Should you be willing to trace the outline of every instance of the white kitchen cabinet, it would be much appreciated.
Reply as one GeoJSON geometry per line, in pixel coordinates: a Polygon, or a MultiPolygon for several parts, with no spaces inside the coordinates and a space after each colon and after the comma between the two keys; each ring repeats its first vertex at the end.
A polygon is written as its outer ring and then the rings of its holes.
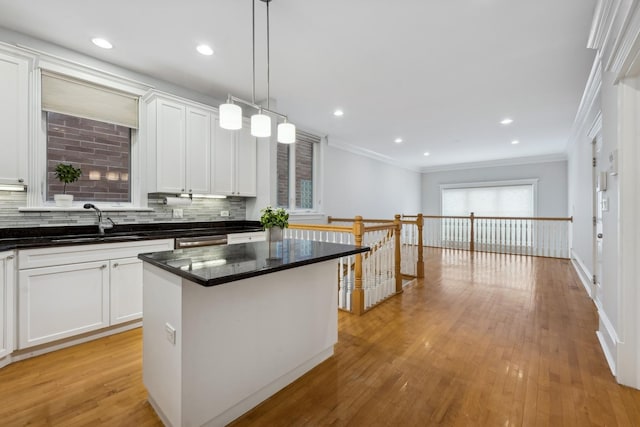
{"type": "Polygon", "coordinates": [[[250,124],[246,119],[241,130],[228,130],[220,128],[217,117],[215,123],[215,134],[213,152],[213,180],[212,189],[213,193],[225,195],[255,197],[257,192],[256,171],[257,165],[256,138],[250,134],[250,124]]]}
{"type": "Polygon", "coordinates": [[[76,335],[109,326],[109,265],[104,260],[84,263],[72,264],[19,271],[19,292],[18,296],[19,326],[18,348],[25,348],[76,335]]]}
{"type": "Polygon", "coordinates": [[[30,61],[25,57],[0,49],[0,150],[2,154],[0,158],[0,184],[26,184],[27,171],[28,123],[29,93],[29,75],[30,61]]]}
{"type": "Polygon", "coordinates": [[[142,290],[143,262],[136,258],[124,258],[110,261],[110,324],[113,325],[141,318],[142,316],[142,290]]]}
{"type": "Polygon", "coordinates": [[[23,349],[142,318],[142,262],[136,258],[139,253],[173,250],[173,239],[163,239],[86,245],[73,245],[50,248],[27,249],[18,251],[18,348],[23,349]]]}
{"type": "Polygon", "coordinates": [[[154,95],[147,100],[146,114],[147,118],[149,151],[150,155],[149,170],[149,192],[180,193],[211,194],[211,152],[212,138],[211,129],[214,110],[190,104],[188,101],[177,98],[154,95]]]}
{"type": "Polygon", "coordinates": [[[227,235],[227,244],[234,244],[254,242],[265,241],[266,239],[266,231],[257,231],[255,232],[233,233],[227,235]]]}
{"type": "Polygon", "coordinates": [[[11,250],[7,252],[0,252],[0,360],[12,352],[14,348],[14,330],[15,326],[14,317],[14,289],[15,285],[14,274],[14,254],[11,250]]]}

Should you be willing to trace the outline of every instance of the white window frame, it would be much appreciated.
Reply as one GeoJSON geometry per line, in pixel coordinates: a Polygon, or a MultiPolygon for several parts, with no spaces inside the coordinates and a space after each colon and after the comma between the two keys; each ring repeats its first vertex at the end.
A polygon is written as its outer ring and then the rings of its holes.
{"type": "MultiPolygon", "coordinates": [[[[514,186],[531,185],[533,188],[533,216],[536,217],[538,212],[538,178],[533,178],[531,179],[508,180],[498,181],[471,182],[463,183],[441,184],[440,187],[440,215],[443,216],[443,190],[449,189],[472,188],[495,187],[503,187],[514,186]]],[[[468,216],[471,213],[467,213],[468,216]]]]}
{"type": "MultiPolygon", "coordinates": [[[[309,218],[317,215],[321,215],[321,193],[322,189],[321,182],[321,174],[323,162],[324,145],[327,137],[321,137],[319,143],[315,143],[312,165],[312,175],[313,207],[310,209],[304,209],[296,208],[296,176],[295,171],[296,159],[295,154],[296,148],[296,144],[289,145],[289,182],[288,207],[284,207],[292,216],[309,218]]],[[[276,185],[277,187],[277,171],[276,173],[276,185]]]]}
{"type": "MultiPolygon", "coordinates": [[[[30,78],[30,95],[32,100],[30,115],[30,131],[32,136],[29,140],[29,151],[32,155],[29,170],[29,185],[27,191],[27,206],[18,210],[23,211],[74,211],[83,210],[84,201],[75,199],[71,208],[56,207],[54,201],[46,201],[47,169],[47,127],[46,112],[42,112],[41,99],[41,70],[46,70],[135,95],[141,97],[153,87],[149,85],[72,62],[40,52],[34,52],[39,55],[38,68],[32,70],[30,78]]],[[[144,123],[141,114],[141,104],[139,101],[138,114],[139,129],[131,129],[130,187],[131,202],[90,201],[104,211],[142,211],[153,210],[148,208],[146,190],[142,177],[146,176],[146,164],[143,160],[146,149],[146,139],[143,134],[144,123]]]]}

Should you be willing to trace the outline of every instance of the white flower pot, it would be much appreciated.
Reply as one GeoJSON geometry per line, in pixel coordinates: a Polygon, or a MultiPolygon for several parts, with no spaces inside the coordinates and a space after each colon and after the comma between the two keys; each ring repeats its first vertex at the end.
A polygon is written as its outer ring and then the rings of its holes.
{"type": "Polygon", "coordinates": [[[73,202],[73,195],[63,194],[57,194],[53,196],[57,207],[71,207],[73,202]]]}

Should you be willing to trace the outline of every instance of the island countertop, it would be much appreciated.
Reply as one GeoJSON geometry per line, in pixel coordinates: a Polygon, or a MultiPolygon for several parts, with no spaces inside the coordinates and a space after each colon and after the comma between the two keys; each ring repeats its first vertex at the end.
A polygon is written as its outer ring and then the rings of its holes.
{"type": "Polygon", "coordinates": [[[213,286],[288,269],[316,263],[369,251],[368,247],[319,242],[306,240],[284,239],[283,241],[272,243],[265,241],[229,245],[209,246],[152,253],[140,254],[137,258],[203,286],[213,286]]]}

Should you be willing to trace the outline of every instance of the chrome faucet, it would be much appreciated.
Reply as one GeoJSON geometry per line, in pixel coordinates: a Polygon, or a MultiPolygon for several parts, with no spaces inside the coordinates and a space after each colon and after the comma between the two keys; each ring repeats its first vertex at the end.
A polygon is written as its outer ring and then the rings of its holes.
{"type": "Polygon", "coordinates": [[[90,203],[87,203],[83,205],[84,209],[93,209],[96,211],[98,218],[98,226],[100,235],[105,233],[105,229],[111,229],[115,223],[110,219],[112,218],[106,218],[112,223],[103,223],[102,218],[102,213],[100,209],[94,205],[90,203]]]}

